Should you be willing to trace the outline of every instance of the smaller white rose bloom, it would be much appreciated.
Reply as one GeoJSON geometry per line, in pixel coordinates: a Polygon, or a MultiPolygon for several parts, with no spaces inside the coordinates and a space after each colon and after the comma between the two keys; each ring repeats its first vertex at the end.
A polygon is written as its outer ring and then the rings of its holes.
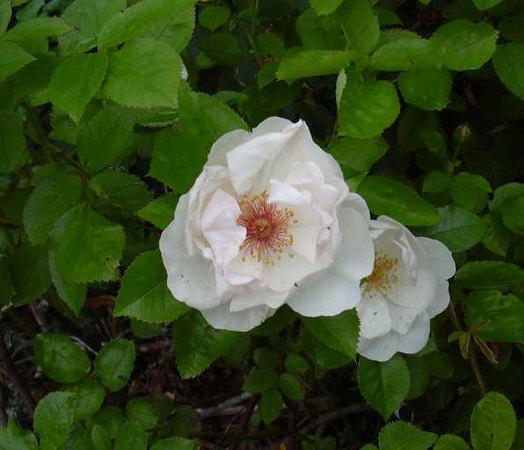
{"type": "Polygon", "coordinates": [[[455,274],[455,264],[450,251],[439,241],[423,237],[416,237],[403,225],[386,216],[381,216],[370,222],[375,249],[374,272],[362,283],[362,300],[356,307],[360,320],[360,339],[357,352],[367,358],[378,361],[387,361],[397,352],[413,354],[421,350],[428,341],[430,329],[430,319],[447,309],[450,299],[447,280],[455,274]]]}
{"type": "Polygon", "coordinates": [[[339,166],[333,158],[314,143],[307,126],[304,122],[293,123],[282,118],[272,117],[263,122],[251,132],[238,130],[225,134],[212,146],[206,165],[190,191],[180,198],[173,221],[161,235],[160,248],[168,276],[168,288],[177,299],[200,311],[214,328],[242,331],[250,330],[261,323],[285,303],[300,314],[307,316],[332,316],[355,307],[361,298],[360,281],[372,273],[374,254],[369,228],[370,220],[369,210],[361,197],[349,191],[339,166]]]}

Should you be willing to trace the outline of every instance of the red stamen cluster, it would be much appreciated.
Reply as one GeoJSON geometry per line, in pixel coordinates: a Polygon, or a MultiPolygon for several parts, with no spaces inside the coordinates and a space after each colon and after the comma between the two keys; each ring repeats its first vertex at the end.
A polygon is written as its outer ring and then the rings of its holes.
{"type": "Polygon", "coordinates": [[[246,228],[246,237],[240,248],[244,253],[244,260],[247,254],[256,259],[270,265],[275,265],[274,256],[277,260],[281,259],[284,248],[293,244],[293,237],[288,231],[293,212],[289,208],[280,209],[275,205],[268,202],[268,193],[265,191],[262,193],[250,196],[245,194],[240,198],[239,203],[241,213],[237,220],[237,224],[246,228]]]}

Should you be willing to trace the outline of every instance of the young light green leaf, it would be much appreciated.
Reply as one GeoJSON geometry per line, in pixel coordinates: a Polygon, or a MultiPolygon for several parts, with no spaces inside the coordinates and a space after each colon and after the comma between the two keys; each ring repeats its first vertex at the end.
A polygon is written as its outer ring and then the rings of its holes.
{"type": "Polygon", "coordinates": [[[85,205],[81,204],[65,213],[55,224],[51,235],[52,249],[55,253],[57,270],[67,280],[79,282],[88,282],[100,280],[110,280],[115,278],[115,272],[118,266],[124,243],[125,236],[122,227],[108,220],[92,210],[85,205]]]}
{"type": "Polygon", "coordinates": [[[368,0],[346,0],[337,10],[337,16],[341,23],[350,48],[362,54],[369,54],[377,44],[380,33],[379,21],[368,0]]]}
{"type": "Polygon", "coordinates": [[[31,432],[20,430],[17,426],[14,421],[10,419],[6,427],[0,428],[0,450],[8,450],[12,449],[21,450],[38,450],[38,446],[36,438],[31,432]]]}
{"type": "Polygon", "coordinates": [[[374,138],[365,139],[351,138],[347,137],[338,139],[330,142],[328,150],[335,158],[340,165],[346,178],[348,178],[367,173],[374,163],[378,161],[385,153],[388,147],[386,142],[382,137],[378,136],[374,138]]]}
{"type": "Polygon", "coordinates": [[[37,363],[48,377],[60,383],[74,383],[79,381],[86,376],[90,368],[90,362],[86,352],[71,341],[67,336],[60,334],[38,334],[34,340],[34,355],[37,363]]]}
{"type": "Polygon", "coordinates": [[[132,372],[135,359],[135,347],[133,342],[123,339],[113,339],[101,349],[95,361],[95,368],[97,376],[100,380],[111,392],[115,392],[121,390],[127,383],[132,372]]]}
{"type": "Polygon", "coordinates": [[[72,406],[72,394],[64,392],[52,392],[41,399],[36,408],[34,413],[33,424],[35,432],[40,436],[40,442],[41,450],[53,450],[63,447],[72,428],[74,417],[74,412],[72,406]]]}
{"type": "Polygon", "coordinates": [[[517,265],[500,261],[472,261],[463,265],[456,273],[455,280],[463,287],[469,289],[502,289],[507,288],[513,285],[524,283],[524,271],[520,269],[517,265]]]}
{"type": "Polygon", "coordinates": [[[145,34],[145,37],[149,37],[166,43],[172,47],[175,51],[180,52],[185,48],[190,41],[192,36],[195,24],[195,9],[193,3],[195,2],[189,2],[190,3],[186,8],[181,10],[173,17],[168,21],[157,26],[149,32],[145,34]]]}
{"type": "Polygon", "coordinates": [[[109,205],[114,205],[128,210],[134,212],[147,204],[151,198],[151,194],[147,187],[141,179],[128,173],[111,171],[108,170],[100,173],[93,177],[88,184],[90,188],[98,197],[97,207],[101,207],[109,205]]]}
{"type": "Polygon", "coordinates": [[[10,75],[16,72],[26,65],[35,60],[33,56],[27,52],[20,46],[15,43],[9,42],[0,42],[0,81],[2,81],[10,75]]]}
{"type": "Polygon", "coordinates": [[[379,444],[380,450],[397,450],[401,449],[418,450],[427,450],[434,444],[438,437],[436,434],[423,431],[406,422],[401,421],[397,421],[388,424],[380,431],[379,438],[379,444]]]}
{"type": "Polygon", "coordinates": [[[180,317],[173,325],[173,334],[174,346],[176,357],[176,363],[181,376],[185,379],[197,376],[210,366],[218,357],[227,352],[235,342],[238,333],[222,330],[216,330],[210,326],[198,312],[191,312],[180,317]]]}
{"type": "Polygon", "coordinates": [[[498,76],[505,86],[514,94],[521,99],[524,99],[524,45],[513,43],[509,43],[498,48],[493,58],[493,65],[498,76]]]}
{"type": "Polygon", "coordinates": [[[399,408],[408,395],[410,388],[410,377],[409,370],[403,358],[398,354],[386,362],[381,362],[373,361],[361,358],[358,367],[358,381],[360,390],[366,401],[382,415],[386,421],[395,410],[399,408]]]}
{"type": "Polygon", "coordinates": [[[441,110],[445,108],[448,103],[451,90],[452,81],[452,77],[449,71],[445,69],[428,69],[424,70],[412,70],[400,74],[398,78],[399,88],[402,95],[406,102],[425,110],[441,110]],[[432,89],[427,89],[429,84],[432,89]]]}
{"type": "Polygon", "coordinates": [[[443,59],[443,48],[431,40],[422,39],[415,35],[414,37],[406,37],[386,42],[372,54],[370,64],[373,69],[385,71],[406,71],[412,69],[437,69],[441,67],[443,59]]]}
{"type": "Polygon", "coordinates": [[[187,311],[187,307],[173,298],[167,287],[165,270],[159,251],[151,251],[140,254],[127,270],[122,280],[113,316],[125,316],[151,323],[169,323],[187,311]]]}
{"type": "Polygon", "coordinates": [[[354,310],[351,310],[332,317],[323,316],[312,318],[303,317],[301,320],[306,329],[314,335],[318,339],[330,348],[347,356],[354,359],[356,355],[356,348],[358,343],[359,331],[359,324],[358,317],[354,310]]]}
{"type": "Polygon", "coordinates": [[[47,17],[41,16],[22,21],[20,22],[0,38],[0,40],[16,41],[42,38],[58,36],[63,34],[70,30],[70,26],[62,19],[58,17],[47,17]]]}
{"type": "Polygon", "coordinates": [[[481,400],[474,407],[471,417],[471,441],[475,450],[509,450],[513,441],[516,429],[516,416],[512,406],[508,399],[502,394],[494,392],[490,392],[481,400]]]}
{"type": "Polygon", "coordinates": [[[444,48],[444,64],[448,69],[460,71],[478,69],[492,57],[496,49],[497,31],[490,25],[486,23],[472,23],[466,20],[454,20],[439,27],[432,37],[431,40],[444,48]]]}
{"type": "Polygon", "coordinates": [[[108,73],[103,89],[106,96],[117,103],[125,106],[139,108],[146,108],[168,106],[176,106],[176,101],[182,63],[177,53],[166,43],[149,39],[143,39],[128,43],[111,56],[108,73]]]}
{"type": "MultiPolygon", "coordinates": [[[[0,153],[2,156],[0,159],[0,174],[5,174],[16,171],[26,160],[28,156],[26,148],[25,139],[21,120],[17,114],[13,113],[7,113],[5,114],[0,114],[0,153]]],[[[0,56],[2,51],[0,43],[0,56]]]]}
{"type": "Polygon", "coordinates": [[[115,15],[108,21],[105,24],[100,32],[98,39],[98,46],[101,48],[116,46],[135,37],[142,35],[172,18],[195,3],[194,0],[142,0],[133,4],[122,12],[115,15]]]}
{"type": "Polygon", "coordinates": [[[45,242],[56,220],[76,204],[80,197],[81,191],[81,180],[75,175],[62,174],[55,177],[48,177],[33,190],[25,205],[23,217],[24,227],[30,241],[34,246],[45,242]]]}
{"type": "Polygon", "coordinates": [[[117,432],[114,446],[114,450],[147,450],[147,435],[145,430],[137,423],[133,421],[126,421],[117,432]]]}
{"type": "Polygon", "coordinates": [[[403,184],[395,180],[377,175],[368,176],[359,184],[358,191],[368,203],[370,210],[377,215],[388,215],[406,225],[415,226],[428,226],[433,225],[439,221],[439,215],[437,209],[418,195],[414,190],[403,184]]]}
{"type": "Polygon", "coordinates": [[[479,217],[472,213],[459,207],[451,206],[447,206],[439,209],[440,221],[436,224],[426,230],[426,236],[437,239],[444,243],[451,251],[456,252],[467,250],[482,240],[485,232],[485,224],[479,217]]]}
{"type": "Polygon", "coordinates": [[[470,450],[469,445],[461,437],[450,434],[445,434],[440,436],[434,447],[434,450],[470,450]]]}
{"type": "Polygon", "coordinates": [[[98,53],[82,54],[68,57],[57,67],[51,79],[49,87],[49,95],[52,102],[59,108],[67,112],[74,121],[78,123],[81,118],[85,108],[101,86],[106,73],[108,62],[107,55],[102,52],[98,53]]]}
{"type": "Polygon", "coordinates": [[[72,394],[72,408],[74,412],[74,421],[76,422],[87,419],[97,413],[103,403],[106,392],[103,386],[98,381],[87,378],[78,383],[67,387],[64,391],[72,394]]]}
{"type": "Polygon", "coordinates": [[[395,121],[400,111],[400,104],[394,85],[388,81],[367,81],[363,82],[355,77],[349,77],[342,94],[339,107],[339,128],[342,134],[351,137],[364,139],[374,137],[379,135],[395,121]]]}
{"type": "Polygon", "coordinates": [[[291,81],[299,78],[303,78],[333,74],[335,74],[348,65],[349,62],[358,56],[357,52],[344,50],[303,50],[303,51],[286,56],[281,61],[277,70],[277,76],[280,80],[291,81]]]}
{"type": "Polygon", "coordinates": [[[78,151],[80,159],[84,167],[91,173],[95,173],[117,161],[124,155],[132,140],[132,132],[135,121],[134,115],[131,111],[116,105],[111,105],[102,110],[84,126],[80,129],[78,137],[78,151]]]}
{"type": "Polygon", "coordinates": [[[179,197],[176,193],[170,193],[155,199],[138,211],[136,213],[140,218],[151,223],[161,230],[165,229],[173,220],[174,216],[174,213],[179,197]]]}

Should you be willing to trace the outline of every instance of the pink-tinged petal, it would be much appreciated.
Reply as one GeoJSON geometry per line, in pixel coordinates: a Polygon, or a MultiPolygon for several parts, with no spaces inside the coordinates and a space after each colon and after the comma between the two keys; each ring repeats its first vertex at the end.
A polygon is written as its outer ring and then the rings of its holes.
{"type": "Polygon", "coordinates": [[[454,260],[450,251],[444,244],[437,240],[424,237],[418,237],[417,239],[427,253],[431,270],[434,271],[435,275],[440,278],[447,279],[451,278],[456,272],[456,266],[454,260]]]}
{"type": "Polygon", "coordinates": [[[360,332],[362,337],[368,339],[376,338],[386,334],[391,330],[391,320],[387,301],[379,294],[371,296],[364,296],[360,302],[356,307],[360,321],[360,332]]]}
{"type": "Polygon", "coordinates": [[[245,332],[250,330],[261,324],[264,320],[274,314],[275,310],[272,309],[265,305],[258,306],[240,311],[234,312],[229,310],[229,304],[223,304],[215,308],[202,311],[204,317],[210,325],[217,329],[245,332]]]}

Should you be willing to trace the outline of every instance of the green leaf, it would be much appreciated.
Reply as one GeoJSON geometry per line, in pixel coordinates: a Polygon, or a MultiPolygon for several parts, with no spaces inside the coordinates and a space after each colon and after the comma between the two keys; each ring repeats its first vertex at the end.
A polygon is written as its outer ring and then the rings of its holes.
{"type": "Polygon", "coordinates": [[[395,180],[376,175],[368,176],[359,184],[358,191],[368,203],[370,210],[377,215],[388,215],[406,225],[415,226],[433,225],[438,222],[439,218],[438,212],[432,205],[421,198],[414,190],[403,184],[395,180]]]}
{"type": "Polygon", "coordinates": [[[498,76],[505,86],[514,94],[518,97],[524,100],[524,45],[513,43],[509,43],[498,48],[493,58],[493,65],[498,76]]]}
{"type": "Polygon", "coordinates": [[[229,19],[230,15],[230,11],[227,7],[221,6],[209,6],[200,11],[198,19],[201,26],[210,30],[214,31],[226,23],[229,19]]]}
{"type": "Polygon", "coordinates": [[[511,450],[521,450],[524,446],[524,419],[519,419],[517,422],[516,434],[515,439],[511,448],[511,450]]]}
{"type": "Polygon", "coordinates": [[[20,430],[17,426],[14,421],[10,419],[6,427],[0,428],[0,450],[9,450],[13,449],[20,450],[38,450],[38,445],[35,437],[31,432],[20,430]]]}
{"type": "Polygon", "coordinates": [[[243,384],[242,389],[247,392],[255,394],[264,392],[277,386],[278,382],[278,375],[273,369],[265,368],[257,369],[247,375],[243,384]]]}
{"type": "Polygon", "coordinates": [[[166,22],[190,6],[194,4],[194,0],[142,0],[133,4],[122,12],[115,15],[108,21],[105,24],[100,32],[98,39],[98,47],[102,48],[116,46],[135,37],[142,35],[154,28],[166,22]]]}
{"type": "Polygon", "coordinates": [[[472,261],[463,265],[457,272],[454,279],[463,287],[469,289],[500,289],[507,288],[513,285],[524,283],[524,271],[517,266],[513,264],[500,261],[472,261]]]}
{"type": "Polygon", "coordinates": [[[439,171],[432,171],[425,176],[422,188],[422,192],[429,193],[441,193],[446,191],[453,177],[450,174],[439,171]]]}
{"type": "Polygon", "coordinates": [[[397,130],[397,138],[401,153],[404,153],[426,148],[432,153],[438,157],[443,159],[447,159],[447,138],[440,124],[435,112],[425,111],[409,106],[402,111],[397,130]]]}
{"type": "Polygon", "coordinates": [[[0,258],[0,305],[4,305],[9,304],[16,292],[11,279],[6,262],[4,258],[0,258]]]}
{"type": "Polygon", "coordinates": [[[174,213],[179,197],[176,193],[170,193],[157,198],[152,201],[141,209],[136,213],[140,218],[153,224],[158,228],[162,230],[164,229],[173,221],[174,213]]]}
{"type": "Polygon", "coordinates": [[[434,444],[438,437],[436,434],[423,431],[406,422],[401,421],[397,421],[388,424],[379,432],[379,444],[380,450],[399,450],[403,449],[416,450],[427,450],[434,444]]]}
{"type": "Polygon", "coordinates": [[[29,197],[25,205],[23,217],[24,227],[30,241],[34,246],[45,242],[56,220],[77,203],[80,197],[81,191],[81,181],[77,176],[73,175],[62,174],[55,177],[49,177],[36,187],[29,197]]]}
{"type": "Polygon", "coordinates": [[[287,372],[297,375],[303,375],[309,371],[310,366],[306,359],[298,355],[294,354],[291,354],[286,357],[284,365],[287,372]]]}
{"type": "Polygon", "coordinates": [[[479,175],[462,172],[455,176],[452,180],[449,186],[449,193],[454,202],[459,206],[474,212],[479,212],[483,210],[487,204],[488,200],[488,195],[491,191],[491,187],[488,181],[483,177],[479,175]]]}
{"type": "Polygon", "coordinates": [[[187,311],[187,307],[173,298],[167,287],[165,269],[159,251],[150,251],[140,254],[129,267],[124,275],[117,298],[117,302],[113,314],[115,316],[125,316],[151,323],[169,323],[187,311]]]}
{"type": "Polygon", "coordinates": [[[281,373],[278,379],[278,386],[281,393],[286,397],[291,400],[296,401],[300,401],[304,399],[304,393],[300,381],[294,375],[287,373],[281,373]]]}
{"type": "MultiPolygon", "coordinates": [[[[270,32],[265,32],[258,35],[256,41],[260,51],[269,56],[280,57],[284,56],[286,50],[284,41],[281,37],[274,33],[270,32]]],[[[263,67],[267,67],[269,63],[263,67]]]]}
{"type": "Polygon", "coordinates": [[[322,341],[306,330],[303,330],[302,335],[303,345],[311,356],[311,358],[315,365],[322,370],[334,369],[349,364],[354,358],[346,355],[331,348],[322,341]]]}
{"type": "Polygon", "coordinates": [[[406,71],[412,69],[439,69],[442,63],[442,56],[443,50],[439,45],[430,40],[423,39],[416,37],[403,38],[387,42],[376,50],[371,56],[370,67],[376,70],[387,71],[406,71]]]}
{"type": "Polygon", "coordinates": [[[234,345],[237,335],[235,332],[213,329],[198,312],[193,312],[184,315],[175,322],[173,326],[173,332],[174,346],[176,357],[176,363],[181,376],[185,379],[197,376],[210,366],[217,358],[228,351],[234,345]]]}
{"type": "Polygon", "coordinates": [[[14,43],[8,42],[0,42],[0,81],[2,81],[10,75],[16,72],[26,65],[35,60],[33,56],[27,52],[20,46],[14,43]]]}
{"type": "Polygon", "coordinates": [[[147,398],[136,398],[129,401],[126,406],[126,415],[127,419],[136,422],[147,431],[154,429],[157,425],[160,418],[156,408],[152,401],[147,398]]]}
{"type": "Polygon", "coordinates": [[[178,438],[170,438],[159,441],[152,446],[150,450],[196,450],[197,448],[196,444],[192,441],[187,439],[176,437],[178,438]]]}
{"type": "Polygon", "coordinates": [[[11,2],[7,0],[2,0],[0,3],[0,35],[6,32],[12,17],[12,11],[11,2]]]}
{"type": "Polygon", "coordinates": [[[34,340],[34,355],[37,363],[48,377],[60,383],[74,383],[79,381],[86,376],[90,368],[90,362],[86,352],[73,343],[67,336],[60,334],[38,334],[34,340]]]}
{"type": "Polygon", "coordinates": [[[497,32],[491,25],[484,23],[472,23],[466,20],[454,20],[439,27],[432,37],[431,40],[444,48],[444,64],[448,69],[460,71],[478,69],[488,61],[493,55],[496,48],[497,32]]]}
{"type": "Polygon", "coordinates": [[[327,15],[333,13],[339,7],[343,0],[310,0],[311,6],[319,16],[322,15],[327,15]]]}
{"type": "Polygon", "coordinates": [[[12,28],[0,38],[0,40],[20,41],[21,40],[34,39],[59,36],[70,30],[70,26],[62,19],[57,17],[47,17],[41,16],[19,22],[16,26],[12,28]]]}
{"type": "MultiPolygon", "coordinates": [[[[27,159],[27,153],[22,123],[18,115],[13,113],[0,114],[0,153],[2,156],[0,159],[0,174],[13,172],[21,166],[27,159]]],[[[2,50],[0,43],[0,55],[2,50]]]]}
{"type": "Polygon", "coordinates": [[[353,51],[333,50],[303,50],[303,51],[286,56],[281,61],[278,67],[277,74],[278,79],[288,81],[292,81],[299,78],[303,78],[333,74],[337,73],[346,66],[359,55],[353,51]]]}
{"type": "Polygon", "coordinates": [[[113,339],[101,349],[95,361],[95,368],[97,376],[103,384],[112,392],[118,391],[125,387],[133,369],[135,358],[135,347],[133,342],[123,339],[113,339]]]}
{"type": "Polygon", "coordinates": [[[137,423],[133,421],[126,421],[117,432],[114,446],[114,450],[147,450],[147,435],[145,430],[137,423]]]}
{"type": "Polygon", "coordinates": [[[67,280],[79,282],[88,282],[114,279],[124,244],[124,233],[122,227],[106,219],[86,206],[81,204],[65,213],[56,223],[51,234],[52,242],[52,249],[55,253],[57,270],[67,280]]]}
{"type": "Polygon", "coordinates": [[[445,434],[440,436],[434,447],[434,450],[470,450],[469,446],[461,437],[449,434],[445,434]]]}
{"type": "Polygon", "coordinates": [[[347,356],[353,359],[355,358],[359,335],[359,323],[357,314],[353,310],[344,312],[336,316],[328,317],[323,316],[312,318],[301,317],[301,320],[306,329],[314,335],[318,339],[330,348],[347,356]]]}
{"type": "Polygon", "coordinates": [[[147,187],[141,179],[128,173],[122,172],[116,172],[108,170],[97,175],[92,178],[89,183],[89,188],[99,196],[98,207],[111,204],[134,212],[147,204],[151,200],[151,195],[147,187]]]}
{"type": "Polygon", "coordinates": [[[134,115],[128,110],[116,105],[106,107],[102,110],[83,127],[80,129],[78,137],[78,153],[83,166],[91,173],[95,173],[107,167],[122,158],[129,146],[132,140],[132,132],[135,121],[134,115]]]}
{"type": "Polygon", "coordinates": [[[262,393],[262,394],[258,403],[258,410],[262,419],[265,424],[270,424],[280,416],[283,405],[283,400],[281,395],[279,391],[275,389],[271,389],[262,393]]]}
{"type": "Polygon", "coordinates": [[[385,362],[381,362],[373,361],[362,358],[359,360],[358,371],[358,378],[359,388],[366,401],[382,415],[385,420],[389,418],[393,412],[399,408],[408,395],[410,388],[410,377],[409,370],[403,358],[397,354],[389,360],[385,362]]]}
{"type": "Polygon", "coordinates": [[[128,42],[124,47],[111,56],[108,73],[103,89],[106,96],[110,99],[122,105],[137,108],[146,108],[166,106],[176,106],[176,100],[182,65],[181,59],[175,51],[166,43],[149,39],[128,42]]]}
{"type": "Polygon", "coordinates": [[[124,422],[124,416],[123,411],[119,408],[115,406],[105,406],[91,419],[93,424],[101,426],[106,430],[109,435],[111,439],[114,438],[124,422]]]}
{"type": "Polygon", "coordinates": [[[374,163],[381,159],[384,155],[388,147],[387,142],[380,136],[368,139],[348,138],[341,138],[331,141],[329,145],[329,151],[335,158],[340,165],[346,178],[354,177],[358,175],[367,173],[374,163]]]}
{"type": "Polygon", "coordinates": [[[494,195],[492,200],[490,203],[490,210],[495,212],[499,212],[513,201],[524,195],[524,183],[510,182],[499,187],[494,191],[494,195]]]}
{"type": "Polygon", "coordinates": [[[516,429],[516,417],[512,406],[508,399],[502,394],[494,392],[490,392],[479,402],[474,407],[471,417],[471,439],[474,450],[509,450],[513,441],[516,429]]]}
{"type": "Polygon", "coordinates": [[[276,351],[269,348],[264,347],[256,348],[253,354],[253,359],[257,365],[261,368],[265,368],[272,369],[278,367],[281,362],[280,355],[276,351]]]}
{"type": "Polygon", "coordinates": [[[487,341],[498,342],[520,342],[524,341],[524,303],[513,295],[502,295],[499,291],[491,290],[484,291],[475,291],[462,301],[465,314],[465,321],[470,326],[487,321],[487,324],[476,334],[481,338],[487,341]]]}
{"type": "Polygon", "coordinates": [[[77,384],[68,386],[64,391],[72,394],[72,406],[74,413],[74,422],[85,420],[97,413],[101,407],[105,398],[105,390],[101,384],[98,381],[87,378],[77,384]]]}
{"type": "Polygon", "coordinates": [[[193,5],[194,1],[191,1],[189,5],[184,9],[180,10],[177,14],[168,21],[156,27],[149,32],[145,36],[164,42],[171,46],[176,52],[181,52],[191,40],[195,23],[195,9],[193,5]]]}
{"type": "Polygon", "coordinates": [[[501,35],[506,39],[510,41],[514,41],[524,45],[524,12],[520,12],[522,13],[508,15],[501,18],[500,22],[498,24],[498,29],[501,35]]]}
{"type": "Polygon", "coordinates": [[[494,7],[502,2],[502,0],[473,0],[473,2],[478,9],[483,11],[494,7]]]}
{"type": "Polygon", "coordinates": [[[52,76],[49,87],[49,96],[52,102],[59,108],[67,112],[72,119],[77,123],[80,121],[85,108],[100,88],[105,76],[108,64],[108,59],[106,53],[91,53],[67,57],[56,69],[52,76]]]}
{"type": "Polygon", "coordinates": [[[425,230],[427,236],[441,241],[453,252],[463,251],[469,249],[482,240],[485,232],[485,224],[479,217],[472,213],[459,207],[451,206],[447,206],[438,209],[440,216],[440,221],[435,225],[425,230]]]}
{"type": "Polygon", "coordinates": [[[27,245],[23,245],[7,258],[7,262],[12,282],[16,293],[12,301],[16,305],[22,305],[30,302],[38,298],[47,291],[51,284],[47,255],[45,247],[41,246],[34,247],[27,245]]]}
{"type": "Polygon", "coordinates": [[[199,42],[199,47],[206,56],[213,62],[219,64],[232,66],[244,64],[251,58],[250,54],[243,40],[236,36],[229,33],[216,33],[206,37],[199,42]]]}
{"type": "Polygon", "coordinates": [[[483,217],[483,221],[486,227],[486,231],[482,241],[485,247],[492,252],[498,255],[505,257],[511,241],[511,233],[504,225],[499,216],[490,213],[483,217]]]}
{"type": "Polygon", "coordinates": [[[363,139],[378,136],[396,120],[400,110],[399,100],[394,85],[387,81],[368,81],[364,82],[354,77],[349,77],[342,94],[339,109],[339,126],[341,133],[347,136],[363,139]]]}
{"type": "Polygon", "coordinates": [[[36,408],[34,413],[33,422],[34,430],[40,437],[40,442],[41,450],[55,450],[58,448],[63,448],[73,425],[74,413],[72,406],[72,394],[64,392],[52,392],[41,399],[36,408]]]}
{"type": "Polygon", "coordinates": [[[343,4],[337,11],[337,16],[341,23],[345,35],[348,41],[350,49],[355,50],[360,53],[364,54],[368,54],[374,49],[378,42],[380,31],[379,21],[368,0],[346,0],[343,4]]]}
{"type": "Polygon", "coordinates": [[[445,108],[448,103],[452,84],[452,77],[449,71],[445,69],[427,69],[425,70],[412,70],[400,74],[398,78],[399,87],[400,91],[406,102],[425,110],[441,110],[445,108]],[[431,85],[431,89],[427,88],[431,85]]]}
{"type": "Polygon", "coordinates": [[[100,425],[96,424],[92,426],[90,435],[92,443],[95,449],[100,450],[113,450],[111,439],[109,433],[105,428],[100,425]]]}

